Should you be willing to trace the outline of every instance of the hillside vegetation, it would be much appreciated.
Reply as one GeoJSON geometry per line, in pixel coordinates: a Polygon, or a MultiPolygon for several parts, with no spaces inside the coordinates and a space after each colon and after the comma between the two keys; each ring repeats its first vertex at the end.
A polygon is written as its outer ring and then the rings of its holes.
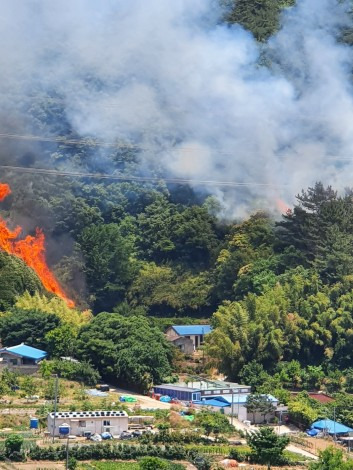
{"type": "MultiPolygon", "coordinates": [[[[119,147],[98,148],[88,142],[77,144],[54,143],[49,141],[37,144],[34,154],[16,155],[18,165],[41,166],[91,173],[108,173],[125,177],[126,181],[22,173],[3,169],[2,180],[11,185],[12,193],[1,206],[2,216],[12,221],[25,222],[24,233],[41,226],[46,236],[48,262],[69,296],[76,302],[76,308],[71,310],[61,301],[45,293],[36,275],[16,258],[0,252],[0,338],[5,347],[24,342],[48,350],[52,356],[74,355],[93,364],[104,378],[146,390],[152,381],[161,381],[172,373],[173,354],[162,333],[165,327],[176,322],[211,322],[213,329],[206,342],[207,365],[216,367],[232,380],[253,380],[256,376],[280,378],[280,383],[320,385],[325,375],[327,384],[334,389],[348,388],[353,356],[353,190],[349,189],[342,195],[318,182],[298,195],[296,205],[278,220],[271,211],[255,211],[243,220],[223,220],[221,204],[215,197],[181,184],[167,184],[162,176],[166,173],[159,165],[147,169],[140,166],[140,150],[124,140],[119,147]],[[147,176],[155,178],[155,183],[130,182],[128,177],[147,176]]],[[[292,1],[258,0],[240,0],[234,3],[227,0],[224,21],[240,24],[253,33],[258,41],[265,41],[278,29],[281,10],[291,7],[292,1]]],[[[54,93],[32,90],[41,96],[25,109],[33,125],[33,135],[65,135],[78,138],[65,117],[64,99],[54,93]]],[[[242,200],[237,190],[226,188],[236,204],[242,200]]],[[[349,43],[349,30],[343,35],[349,43]]]]}

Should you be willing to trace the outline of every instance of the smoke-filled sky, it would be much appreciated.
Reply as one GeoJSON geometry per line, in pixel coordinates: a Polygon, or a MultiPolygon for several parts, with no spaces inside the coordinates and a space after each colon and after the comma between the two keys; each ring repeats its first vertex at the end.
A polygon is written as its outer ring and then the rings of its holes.
{"type": "Polygon", "coordinates": [[[111,141],[122,139],[143,146],[141,167],[146,169],[157,161],[169,175],[204,180],[231,181],[251,184],[247,190],[224,195],[222,188],[207,189],[225,200],[226,209],[240,216],[256,204],[271,205],[274,198],[280,197],[290,204],[297,192],[320,179],[340,189],[353,184],[353,128],[352,49],[336,41],[339,29],[349,22],[346,3],[338,4],[336,0],[298,0],[298,6],[283,12],[281,31],[264,46],[259,46],[250,34],[238,26],[229,27],[220,21],[222,13],[215,0],[103,0],[25,0],[2,0],[1,5],[0,28],[0,105],[3,114],[0,118],[0,133],[20,127],[29,130],[26,116],[21,115],[21,104],[41,91],[58,94],[64,100],[66,117],[79,136],[111,141]],[[259,66],[259,56],[264,51],[273,64],[270,69],[259,66]]]}

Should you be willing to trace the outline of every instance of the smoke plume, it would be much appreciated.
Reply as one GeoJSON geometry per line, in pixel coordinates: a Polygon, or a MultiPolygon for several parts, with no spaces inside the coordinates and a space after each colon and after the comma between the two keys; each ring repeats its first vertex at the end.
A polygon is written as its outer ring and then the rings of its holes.
{"type": "Polygon", "coordinates": [[[253,207],[270,207],[276,197],[291,203],[296,192],[320,179],[340,189],[351,184],[353,138],[352,49],[337,41],[340,30],[350,24],[347,3],[339,3],[335,0],[298,0],[297,6],[283,12],[281,30],[264,46],[259,46],[250,33],[236,25],[231,27],[221,22],[222,10],[215,0],[150,0],[147,5],[144,0],[83,0],[52,2],[41,0],[4,0],[0,20],[0,38],[2,49],[0,60],[0,106],[3,115],[12,116],[10,129],[16,116],[22,132],[41,130],[26,118],[26,111],[41,94],[59,96],[65,109],[55,128],[60,135],[67,126],[72,134],[112,142],[124,140],[140,146],[141,169],[147,172],[158,164],[166,175],[198,180],[233,181],[246,185],[233,190],[212,186],[207,188],[221,199],[229,213],[240,216],[253,207]],[[264,55],[269,66],[260,65],[264,55]]]}

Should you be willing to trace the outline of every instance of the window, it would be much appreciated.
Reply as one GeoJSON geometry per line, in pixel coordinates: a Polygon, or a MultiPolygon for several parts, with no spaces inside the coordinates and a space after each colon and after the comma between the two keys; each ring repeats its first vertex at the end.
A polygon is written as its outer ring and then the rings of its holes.
{"type": "Polygon", "coordinates": [[[197,393],[193,393],[192,396],[192,401],[200,401],[201,397],[201,395],[198,391],[197,393]]]}
{"type": "Polygon", "coordinates": [[[16,359],[10,359],[10,363],[13,365],[17,365],[18,364],[18,360],[16,359]]]}
{"type": "Polygon", "coordinates": [[[212,391],[205,391],[204,394],[207,395],[211,395],[212,393],[212,391]]]}
{"type": "Polygon", "coordinates": [[[103,426],[110,426],[110,420],[104,420],[103,422],[103,426]]]}
{"type": "Polygon", "coordinates": [[[79,421],[79,427],[86,427],[86,421],[81,421],[83,420],[79,421]]]}

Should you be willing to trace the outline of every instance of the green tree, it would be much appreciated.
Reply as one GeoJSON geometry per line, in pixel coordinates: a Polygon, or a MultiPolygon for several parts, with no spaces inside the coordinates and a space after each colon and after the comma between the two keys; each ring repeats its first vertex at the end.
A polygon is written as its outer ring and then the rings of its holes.
{"type": "Polygon", "coordinates": [[[353,368],[348,368],[350,369],[345,370],[344,374],[345,382],[345,389],[348,393],[352,393],[353,391],[353,368]]]}
{"type": "Polygon", "coordinates": [[[275,411],[275,408],[271,401],[267,395],[257,394],[252,394],[247,396],[246,407],[248,412],[253,414],[253,422],[255,422],[255,415],[257,412],[264,416],[264,422],[266,419],[266,415],[275,411]]]}
{"type": "Polygon", "coordinates": [[[124,317],[118,314],[101,313],[94,318],[91,323],[83,328],[79,335],[77,353],[81,358],[90,362],[101,374],[105,379],[141,390],[148,391],[152,383],[161,383],[164,377],[171,374],[170,362],[172,355],[170,346],[160,331],[156,328],[151,327],[147,319],[141,316],[133,317],[124,317]]]}
{"type": "Polygon", "coordinates": [[[342,451],[338,449],[332,447],[330,447],[321,452],[320,451],[320,456],[318,461],[309,464],[309,470],[349,470],[353,469],[353,461],[345,459],[342,451]]]}
{"type": "Polygon", "coordinates": [[[226,18],[229,23],[239,23],[254,34],[255,38],[259,41],[264,41],[266,40],[279,29],[279,17],[281,8],[288,6],[293,5],[294,1],[290,0],[286,1],[270,0],[239,0],[235,2],[233,7],[226,18]]]}
{"type": "Polygon", "coordinates": [[[94,300],[94,310],[97,312],[107,309],[111,309],[120,301],[124,299],[126,288],[132,279],[134,272],[134,264],[131,258],[132,249],[128,241],[121,235],[119,225],[117,224],[107,224],[105,225],[92,225],[84,229],[79,239],[79,244],[85,260],[84,270],[89,288],[94,300]]]}
{"type": "Polygon", "coordinates": [[[20,296],[27,291],[33,294],[36,292],[42,292],[43,288],[39,279],[32,269],[28,268],[23,261],[0,250],[0,310],[6,310],[14,305],[18,296],[20,296]]]}
{"type": "Polygon", "coordinates": [[[307,394],[302,393],[298,394],[295,399],[290,401],[288,405],[289,415],[291,419],[295,424],[300,425],[307,427],[311,426],[312,423],[316,421],[320,414],[319,405],[315,408],[314,405],[315,405],[314,401],[310,400],[307,394]]]}
{"type": "Polygon", "coordinates": [[[256,392],[258,388],[264,384],[270,377],[268,373],[264,370],[263,365],[258,363],[255,361],[251,361],[242,368],[239,374],[239,377],[242,382],[243,383],[251,386],[252,392],[256,392]]]}
{"type": "Polygon", "coordinates": [[[10,389],[6,382],[4,380],[3,381],[1,376],[0,385],[0,399],[2,398],[10,392],[10,389]]]}
{"type": "Polygon", "coordinates": [[[253,453],[253,458],[257,463],[270,465],[280,465],[286,462],[283,452],[289,443],[289,437],[276,435],[272,429],[267,427],[264,427],[253,433],[249,433],[247,436],[247,442],[253,453]]]}
{"type": "Polygon", "coordinates": [[[12,390],[19,386],[19,376],[17,372],[10,371],[7,367],[2,372],[0,382],[5,385],[10,389],[12,390]]]}
{"type": "Polygon", "coordinates": [[[74,354],[76,347],[77,332],[73,326],[68,324],[63,324],[52,330],[48,332],[45,336],[45,341],[47,345],[48,352],[52,358],[53,357],[70,356],[74,354]]]}
{"type": "Polygon", "coordinates": [[[13,346],[23,342],[30,346],[45,350],[47,346],[46,335],[48,333],[60,325],[60,320],[56,315],[50,314],[46,314],[40,311],[23,310],[15,308],[0,317],[0,335],[4,346],[13,346]]]}
{"type": "Polygon", "coordinates": [[[21,452],[24,440],[23,436],[19,434],[11,434],[6,438],[5,443],[5,452],[7,456],[11,456],[14,452],[21,452]]]}
{"type": "Polygon", "coordinates": [[[195,416],[195,425],[202,427],[207,435],[213,434],[217,435],[221,433],[227,433],[231,432],[234,428],[229,422],[228,418],[224,414],[218,413],[203,410],[195,416]]]}
{"type": "Polygon", "coordinates": [[[29,376],[25,376],[22,380],[21,385],[21,389],[23,392],[24,396],[29,398],[36,394],[37,390],[38,390],[38,386],[33,377],[29,376]]]}
{"type": "Polygon", "coordinates": [[[170,466],[168,462],[157,457],[143,457],[139,462],[139,466],[140,470],[168,470],[170,466]]]}

